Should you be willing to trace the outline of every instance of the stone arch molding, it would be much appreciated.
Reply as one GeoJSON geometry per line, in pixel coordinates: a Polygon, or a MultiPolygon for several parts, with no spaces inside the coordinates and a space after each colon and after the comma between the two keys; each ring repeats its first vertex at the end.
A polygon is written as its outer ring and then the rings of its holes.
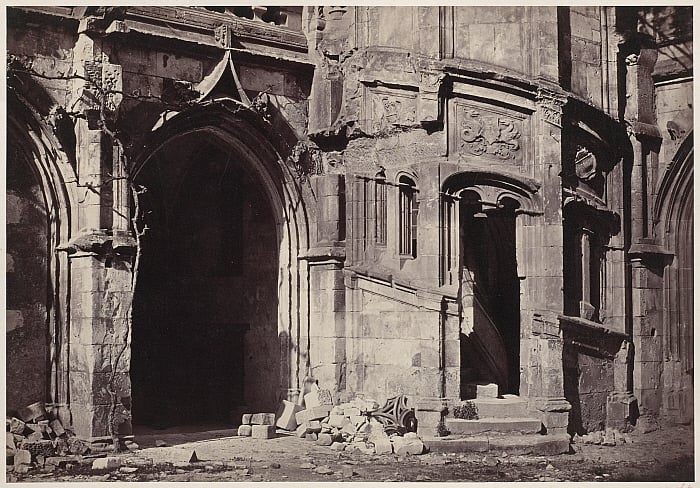
{"type": "Polygon", "coordinates": [[[513,206],[510,202],[514,202],[516,215],[523,215],[535,216],[543,214],[543,202],[539,193],[540,183],[533,179],[509,173],[479,169],[458,171],[448,175],[441,183],[441,234],[440,243],[441,265],[440,282],[442,286],[455,287],[460,286],[459,270],[460,262],[460,226],[459,203],[462,198],[475,194],[484,207],[498,208],[504,206],[513,206]]]}
{"type": "MultiPolygon", "coordinates": [[[[28,161],[40,187],[47,210],[47,223],[49,236],[47,269],[50,289],[47,307],[47,332],[49,339],[48,376],[46,398],[47,408],[52,410],[65,425],[71,425],[68,371],[69,367],[70,315],[70,267],[67,254],[59,251],[70,240],[77,222],[74,210],[79,194],[78,180],[69,158],[49,126],[36,108],[11,86],[7,90],[7,127],[8,151],[20,151],[23,158],[28,161]]],[[[12,157],[8,152],[8,159],[12,157]]]]}
{"type": "Polygon", "coordinates": [[[482,171],[464,171],[453,174],[446,178],[442,186],[442,194],[453,199],[460,199],[462,194],[466,191],[472,191],[479,195],[481,201],[484,205],[496,207],[504,205],[508,199],[518,203],[517,212],[533,215],[540,215],[543,211],[542,199],[538,192],[540,184],[534,180],[529,178],[491,171],[482,171]]]}
{"type": "Polygon", "coordinates": [[[205,132],[214,136],[219,143],[236,152],[258,178],[264,189],[274,215],[279,249],[278,288],[278,333],[281,349],[280,396],[294,400],[302,385],[308,354],[308,345],[303,337],[308,335],[310,320],[309,271],[307,261],[298,258],[309,248],[309,218],[304,198],[302,184],[289,160],[295,151],[261,116],[240,101],[228,98],[205,101],[172,117],[152,132],[142,150],[133,158],[132,173],[133,180],[138,182],[139,174],[148,163],[151,157],[167,144],[183,136],[205,132]]]}

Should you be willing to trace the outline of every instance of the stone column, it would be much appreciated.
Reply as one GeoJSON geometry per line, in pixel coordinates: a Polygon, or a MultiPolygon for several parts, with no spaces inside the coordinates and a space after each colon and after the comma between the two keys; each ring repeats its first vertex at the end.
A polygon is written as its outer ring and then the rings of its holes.
{"type": "Polygon", "coordinates": [[[80,230],[65,247],[71,257],[71,324],[69,366],[72,427],[76,435],[93,442],[111,442],[116,436],[131,435],[130,334],[130,321],[132,297],[132,264],[135,242],[128,229],[128,196],[122,157],[106,126],[115,114],[121,98],[121,67],[109,63],[93,30],[98,24],[85,18],[80,25],[74,69],[82,78],[74,82],[75,107],[85,116],[76,122],[77,171],[78,187],[83,197],[77,209],[80,230]],[[120,238],[115,242],[115,233],[120,238]]]}
{"type": "Polygon", "coordinates": [[[528,385],[527,393],[529,405],[539,411],[548,434],[566,431],[571,406],[564,396],[563,381],[563,342],[557,316],[563,312],[563,256],[562,186],[559,175],[562,167],[562,133],[561,129],[563,109],[566,99],[562,94],[541,88],[538,94],[535,131],[536,157],[533,169],[533,176],[543,183],[540,190],[543,215],[532,216],[522,215],[517,218],[525,220],[519,226],[517,247],[519,256],[528,256],[521,269],[519,264],[518,274],[524,276],[524,302],[521,332],[523,339],[521,349],[521,367],[528,372],[524,376],[528,385]]]}
{"type": "Polygon", "coordinates": [[[346,339],[345,327],[346,303],[346,295],[343,271],[345,258],[345,187],[343,174],[325,174],[312,177],[312,186],[317,197],[317,231],[316,242],[305,256],[309,263],[310,277],[310,316],[308,362],[311,374],[318,382],[321,388],[329,389],[336,394],[345,389],[343,372],[345,367],[346,339]]]}

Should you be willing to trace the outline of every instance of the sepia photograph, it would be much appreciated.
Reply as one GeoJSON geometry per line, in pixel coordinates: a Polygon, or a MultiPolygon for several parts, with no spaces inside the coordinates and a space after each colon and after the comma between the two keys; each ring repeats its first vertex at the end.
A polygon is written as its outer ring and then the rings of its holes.
{"type": "Polygon", "coordinates": [[[508,5],[202,6],[67,6],[3,5],[5,40],[4,240],[6,472],[7,483],[133,482],[504,483],[571,484],[600,482],[690,488],[694,485],[693,6],[508,5]]]}

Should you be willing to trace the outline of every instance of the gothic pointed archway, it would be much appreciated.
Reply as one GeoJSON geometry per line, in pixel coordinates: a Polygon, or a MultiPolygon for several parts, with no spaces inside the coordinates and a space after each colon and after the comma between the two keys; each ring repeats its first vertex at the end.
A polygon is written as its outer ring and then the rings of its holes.
{"type": "Polygon", "coordinates": [[[142,191],[139,201],[142,222],[141,253],[135,289],[130,366],[134,423],[157,426],[228,422],[232,415],[245,411],[274,411],[281,398],[293,397],[298,387],[305,346],[299,339],[303,330],[308,330],[308,280],[304,263],[297,260],[298,250],[306,247],[306,228],[304,208],[297,184],[273,143],[274,134],[246,108],[234,101],[218,101],[200,105],[167,122],[155,135],[156,140],[134,167],[134,182],[142,191]]]}

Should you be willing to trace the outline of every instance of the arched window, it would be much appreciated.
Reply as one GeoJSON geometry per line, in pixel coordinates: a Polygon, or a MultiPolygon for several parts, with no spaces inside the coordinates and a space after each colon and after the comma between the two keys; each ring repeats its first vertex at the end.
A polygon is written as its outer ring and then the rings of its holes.
{"type": "Polygon", "coordinates": [[[399,187],[399,254],[403,257],[410,257],[415,258],[417,255],[417,218],[418,214],[417,195],[417,189],[414,181],[407,176],[401,176],[398,183],[399,187]]]}

